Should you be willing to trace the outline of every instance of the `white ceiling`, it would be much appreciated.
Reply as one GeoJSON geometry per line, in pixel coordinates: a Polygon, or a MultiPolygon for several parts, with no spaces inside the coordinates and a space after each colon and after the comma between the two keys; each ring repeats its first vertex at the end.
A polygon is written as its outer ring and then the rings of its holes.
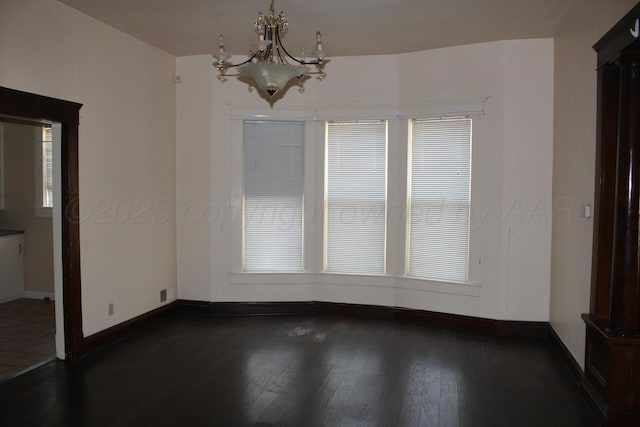
{"type": "MultiPolygon", "coordinates": [[[[312,0],[275,0],[276,13],[284,11],[289,22],[289,31],[283,43],[290,52],[298,54],[304,47],[307,53],[313,49],[316,29],[322,31],[324,44],[329,56],[399,53],[489,41],[512,39],[551,37],[558,23],[576,4],[584,0],[312,0]]],[[[268,12],[269,0],[57,0],[176,56],[211,53],[216,47],[219,34],[225,35],[227,49],[234,54],[246,54],[255,37],[253,25],[258,12],[268,12]]]]}

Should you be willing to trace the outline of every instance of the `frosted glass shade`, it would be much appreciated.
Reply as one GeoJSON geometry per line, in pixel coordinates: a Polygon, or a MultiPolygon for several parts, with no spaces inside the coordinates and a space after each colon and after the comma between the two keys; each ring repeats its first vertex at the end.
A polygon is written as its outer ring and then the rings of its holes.
{"type": "Polygon", "coordinates": [[[224,62],[230,58],[231,58],[232,55],[226,52],[217,52],[212,54],[212,57],[218,61],[219,62],[224,62]]]}
{"type": "Polygon", "coordinates": [[[287,64],[265,63],[250,63],[243,66],[239,69],[239,73],[244,76],[250,77],[260,89],[272,96],[279,91],[282,90],[291,79],[304,74],[308,71],[307,67],[287,64]]]}

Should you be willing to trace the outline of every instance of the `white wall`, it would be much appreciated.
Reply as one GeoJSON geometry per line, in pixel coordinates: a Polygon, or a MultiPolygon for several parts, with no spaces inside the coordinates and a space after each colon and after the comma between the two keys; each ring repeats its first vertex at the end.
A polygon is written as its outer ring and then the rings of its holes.
{"type": "Polygon", "coordinates": [[[580,315],[589,311],[593,222],[580,217],[580,205],[593,203],[596,129],[596,107],[597,95],[596,54],[591,47],[636,4],[637,0],[585,0],[559,25],[555,39],[554,146],[553,183],[554,216],[551,279],[551,324],[579,363],[584,364],[585,340],[585,327],[580,315]]]}
{"type": "MultiPolygon", "coordinates": [[[[219,84],[209,56],[178,57],[177,72],[183,79],[177,88],[177,187],[178,278],[179,298],[210,301],[252,301],[313,300],[398,306],[493,318],[548,321],[551,230],[552,122],[553,84],[553,40],[534,40],[495,42],[398,55],[333,58],[327,69],[328,76],[323,82],[309,81],[304,95],[292,88],[273,108],[235,79],[219,84]],[[241,194],[240,141],[237,130],[241,114],[264,114],[276,117],[286,117],[357,113],[367,110],[379,115],[405,105],[431,106],[487,97],[485,116],[477,120],[480,137],[474,143],[474,156],[480,156],[479,171],[474,172],[474,184],[483,194],[473,211],[483,219],[476,230],[481,244],[477,248],[483,260],[478,272],[481,288],[414,281],[403,278],[403,225],[395,221],[389,225],[387,277],[346,276],[322,274],[322,218],[306,219],[305,232],[306,247],[305,262],[306,274],[285,276],[233,274],[239,272],[240,232],[237,211],[241,194]]],[[[312,121],[307,132],[305,201],[322,205],[323,144],[321,123],[312,121]]],[[[389,147],[390,167],[396,174],[389,177],[389,203],[402,205],[406,193],[405,174],[406,147],[396,142],[389,147]]],[[[390,132],[399,142],[406,133],[400,120],[391,120],[390,132]]]]}
{"type": "Polygon", "coordinates": [[[168,288],[170,296],[176,285],[175,204],[175,125],[176,109],[174,84],[175,62],[174,57],[53,0],[3,0],[0,4],[0,85],[7,87],[82,103],[79,142],[81,267],[82,283],[83,331],[88,335],[158,307],[160,290],[168,288]],[[107,310],[108,303],[115,303],[115,314],[110,317],[107,310]]]}

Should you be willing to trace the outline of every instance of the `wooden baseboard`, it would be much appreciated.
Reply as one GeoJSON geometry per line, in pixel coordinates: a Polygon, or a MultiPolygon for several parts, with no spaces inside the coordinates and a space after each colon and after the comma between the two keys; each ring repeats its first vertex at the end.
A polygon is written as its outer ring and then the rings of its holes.
{"type": "Polygon", "coordinates": [[[584,371],[559,336],[551,324],[548,324],[547,330],[548,334],[548,338],[551,343],[556,349],[561,359],[585,398],[591,406],[599,421],[604,424],[606,416],[606,410],[597,397],[597,393],[595,393],[585,377],[584,371]]]}
{"type": "Polygon", "coordinates": [[[84,338],[82,342],[82,348],[81,353],[82,355],[108,345],[125,337],[143,328],[159,321],[175,310],[176,306],[176,302],[174,301],[165,305],[126,321],[84,338]]]}
{"type": "Polygon", "coordinates": [[[394,318],[395,311],[392,307],[372,305],[329,302],[312,301],[313,313],[323,315],[350,315],[371,317],[380,318],[394,318]]]}
{"type": "Polygon", "coordinates": [[[44,300],[54,301],[55,297],[53,292],[44,292],[28,291],[24,291],[23,296],[23,298],[29,299],[44,300]]]}
{"type": "Polygon", "coordinates": [[[577,383],[582,384],[583,380],[584,372],[569,350],[551,325],[552,324],[548,324],[547,331],[549,340],[557,350],[567,368],[577,383]]]}
{"type": "Polygon", "coordinates": [[[214,302],[181,300],[176,301],[176,312],[187,312],[204,314],[218,317],[241,316],[278,315],[306,315],[313,314],[313,302],[214,302]]]}
{"type": "Polygon", "coordinates": [[[450,327],[458,327],[474,331],[501,335],[526,337],[547,338],[548,322],[512,321],[506,321],[404,308],[372,305],[314,301],[298,302],[214,302],[179,300],[176,304],[177,311],[199,313],[214,316],[282,315],[307,315],[311,314],[330,315],[358,315],[370,317],[392,319],[404,321],[424,322],[435,326],[450,327]]]}

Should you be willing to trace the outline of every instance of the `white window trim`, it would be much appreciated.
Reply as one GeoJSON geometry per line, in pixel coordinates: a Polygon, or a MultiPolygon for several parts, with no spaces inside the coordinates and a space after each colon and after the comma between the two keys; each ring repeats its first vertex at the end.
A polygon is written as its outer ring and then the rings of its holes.
{"type": "MultiPolygon", "coordinates": [[[[471,153],[471,183],[468,268],[468,276],[467,281],[460,281],[424,278],[409,275],[410,217],[410,165],[410,145],[409,134],[406,135],[405,169],[406,173],[404,182],[406,186],[404,190],[405,203],[404,232],[404,255],[402,272],[399,277],[407,280],[407,283],[422,282],[481,287],[483,282],[483,247],[485,243],[483,222],[485,218],[480,210],[486,190],[484,186],[485,165],[484,160],[485,143],[486,137],[484,107],[484,102],[481,110],[468,111],[465,115],[473,119],[472,133],[471,138],[473,146],[471,153]]],[[[450,113],[412,115],[403,120],[403,125],[408,131],[410,119],[460,117],[459,108],[450,113]]]]}
{"type": "MultiPolygon", "coordinates": [[[[388,246],[387,242],[388,234],[388,224],[389,220],[388,215],[388,200],[389,190],[388,186],[389,172],[389,119],[374,119],[370,121],[384,121],[386,130],[385,141],[385,158],[384,162],[385,166],[384,199],[384,208],[385,219],[383,237],[383,249],[382,272],[378,274],[372,273],[349,273],[342,271],[329,271],[329,259],[328,235],[329,231],[328,212],[329,204],[328,193],[329,177],[327,171],[329,163],[329,157],[328,150],[329,140],[328,136],[329,120],[324,122],[325,133],[324,137],[325,143],[323,178],[324,185],[323,192],[323,210],[324,214],[323,223],[323,272],[329,274],[335,274],[339,275],[346,274],[357,274],[373,276],[387,276],[387,258],[388,246]]],[[[362,119],[352,119],[350,120],[342,120],[337,122],[356,122],[362,119]]]]}
{"type": "MultiPolygon", "coordinates": [[[[300,269],[261,271],[268,273],[299,273],[304,271],[304,257],[305,253],[304,246],[305,241],[304,236],[304,134],[305,122],[300,120],[291,121],[291,120],[284,121],[268,120],[253,120],[243,120],[243,181],[242,204],[242,215],[243,263],[243,271],[251,272],[251,269],[247,268],[246,240],[247,236],[247,215],[246,208],[248,203],[246,193],[246,179],[244,167],[245,167],[245,157],[247,154],[244,149],[245,140],[244,133],[247,122],[251,123],[262,124],[270,123],[295,124],[296,129],[300,124],[303,135],[302,148],[303,148],[302,157],[303,166],[302,173],[302,193],[300,196],[300,205],[295,204],[300,207],[300,229],[301,233],[300,238],[300,269]]],[[[258,269],[253,272],[262,272],[258,269]]]]}
{"type": "Polygon", "coordinates": [[[318,154],[314,143],[317,137],[317,132],[314,122],[300,117],[254,115],[247,113],[243,114],[230,116],[231,123],[229,159],[229,166],[231,173],[229,184],[229,203],[223,220],[229,225],[229,274],[254,276],[259,275],[266,275],[265,278],[272,274],[289,275],[300,275],[314,270],[314,251],[309,247],[316,239],[312,221],[307,220],[315,215],[312,204],[316,191],[313,187],[316,172],[311,160],[318,154]],[[302,254],[302,272],[244,272],[244,258],[243,201],[244,197],[243,182],[244,178],[243,149],[244,120],[300,121],[305,123],[304,130],[304,143],[303,184],[302,241],[303,245],[302,254]],[[313,200],[310,205],[308,200],[313,200]]]}
{"type": "Polygon", "coordinates": [[[486,137],[485,104],[489,96],[447,100],[417,100],[399,105],[317,105],[311,108],[308,104],[286,110],[274,110],[269,112],[253,106],[229,105],[227,110],[231,123],[229,160],[231,172],[228,215],[230,239],[229,282],[231,286],[261,285],[268,284],[322,286],[328,284],[342,284],[350,286],[371,286],[413,291],[479,297],[483,286],[482,248],[484,244],[483,229],[476,222],[484,220],[482,212],[475,212],[474,208],[479,207],[484,191],[484,149],[486,137]],[[304,180],[305,218],[311,217],[306,212],[316,209],[313,215],[318,215],[316,204],[324,205],[324,139],[324,122],[330,120],[389,119],[389,146],[396,145],[401,147],[398,153],[388,153],[388,203],[393,199],[406,210],[407,184],[406,173],[401,180],[393,169],[403,164],[406,172],[408,137],[407,132],[408,119],[468,115],[474,118],[473,135],[471,203],[471,216],[469,252],[469,277],[467,282],[444,281],[406,276],[407,214],[402,221],[394,221],[390,211],[387,212],[386,273],[382,275],[324,273],[324,214],[320,220],[304,221],[304,273],[280,273],[242,272],[242,221],[234,220],[242,211],[242,119],[293,120],[305,121],[305,147],[304,180]],[[396,247],[390,255],[388,247],[396,247]]]}
{"type": "MultiPolygon", "coordinates": [[[[412,185],[414,152],[413,139],[413,133],[408,130],[407,147],[407,172],[406,176],[407,188],[406,232],[405,259],[405,273],[406,277],[421,279],[434,279],[427,276],[411,275],[411,255],[412,217],[414,197],[412,197],[412,185]]],[[[453,119],[465,119],[470,120],[469,156],[469,205],[468,220],[471,221],[471,192],[474,184],[472,179],[474,166],[473,159],[473,124],[478,120],[468,116],[452,116],[448,117],[430,118],[425,119],[437,122],[448,118],[453,119]]],[[[466,254],[467,258],[466,267],[466,280],[458,282],[461,283],[469,283],[469,272],[471,259],[470,254],[471,224],[469,224],[469,229],[466,238],[466,254]]],[[[406,124],[408,128],[412,128],[414,120],[426,120],[422,117],[415,117],[407,120],[406,124]]],[[[437,279],[449,282],[456,283],[454,279],[437,279]]]]}
{"type": "Polygon", "coordinates": [[[48,218],[52,218],[52,207],[44,206],[44,166],[43,161],[44,155],[44,151],[42,135],[42,126],[37,126],[39,137],[35,138],[34,145],[34,150],[35,190],[34,213],[36,217],[48,218]]]}

